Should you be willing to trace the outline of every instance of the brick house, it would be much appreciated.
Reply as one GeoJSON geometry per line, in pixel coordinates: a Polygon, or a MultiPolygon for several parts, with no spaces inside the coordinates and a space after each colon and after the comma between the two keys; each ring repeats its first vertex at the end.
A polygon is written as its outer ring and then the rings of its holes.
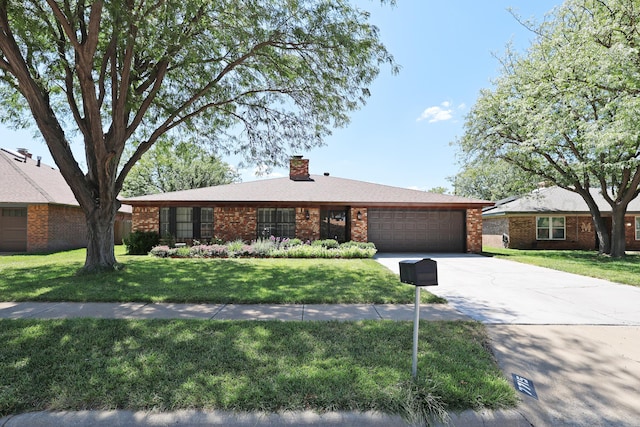
{"type": "MultiPolygon", "coordinates": [[[[598,242],[592,218],[588,208],[581,196],[576,193],[557,187],[539,188],[524,197],[516,197],[497,202],[495,206],[485,208],[482,214],[483,220],[483,244],[492,247],[505,247],[517,249],[569,249],[594,250],[598,248],[598,242]]],[[[625,220],[626,250],[640,250],[640,200],[635,199],[629,205],[625,220]]],[[[611,208],[596,189],[592,189],[592,194],[605,220],[611,229],[611,208]]]]}
{"type": "Polygon", "coordinates": [[[309,175],[309,160],[295,155],[291,160],[289,177],[261,180],[130,198],[123,201],[133,207],[132,230],[157,231],[162,236],[172,236],[177,242],[204,241],[215,237],[227,241],[238,239],[250,241],[260,237],[276,236],[312,240],[333,238],[341,242],[348,241],[374,242],[380,251],[445,252],[481,252],[482,227],[481,210],[491,202],[388,186],[334,177],[327,174],[309,175]]]}
{"type": "MultiPolygon", "coordinates": [[[[85,216],[71,190],[58,170],[33,159],[30,153],[22,149],[17,152],[0,148],[0,252],[45,252],[86,247],[87,231],[85,216]]],[[[124,204],[116,220],[114,237],[117,244],[122,243],[122,237],[130,227],[131,217],[131,207],[124,204]]]]}

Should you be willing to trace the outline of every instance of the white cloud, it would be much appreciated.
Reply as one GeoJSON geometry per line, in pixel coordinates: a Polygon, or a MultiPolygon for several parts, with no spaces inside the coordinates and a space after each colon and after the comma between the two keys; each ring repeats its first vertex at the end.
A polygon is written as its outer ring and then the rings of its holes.
{"type": "Polygon", "coordinates": [[[444,102],[438,106],[433,106],[426,109],[422,112],[422,114],[415,120],[419,122],[427,119],[429,123],[433,123],[441,121],[445,121],[449,120],[453,118],[453,112],[450,102],[444,102]]]}

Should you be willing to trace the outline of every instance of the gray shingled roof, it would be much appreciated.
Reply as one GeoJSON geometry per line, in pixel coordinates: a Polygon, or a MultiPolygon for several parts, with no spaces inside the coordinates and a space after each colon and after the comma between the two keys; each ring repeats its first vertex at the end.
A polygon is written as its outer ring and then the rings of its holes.
{"type": "Polygon", "coordinates": [[[127,203],[136,204],[167,202],[194,202],[253,203],[269,202],[288,203],[306,203],[349,204],[386,206],[399,205],[431,207],[445,204],[463,207],[478,206],[489,206],[491,202],[449,195],[432,193],[353,180],[322,175],[311,175],[309,181],[293,181],[289,177],[253,181],[189,190],[135,197],[123,200],[127,203]]]}
{"type": "Polygon", "coordinates": [[[6,149],[0,149],[0,193],[0,203],[41,204],[46,203],[79,206],[71,190],[58,170],[43,163],[38,167],[36,160],[24,156],[6,149]]]}
{"type": "MultiPolygon", "coordinates": [[[[38,166],[38,161],[13,151],[1,148],[0,153],[0,204],[56,204],[74,206],[80,206],[73,193],[58,169],[43,163],[38,166]]],[[[130,213],[132,209],[130,205],[122,205],[119,212],[130,213]]]]}
{"type": "MultiPolygon", "coordinates": [[[[499,203],[494,207],[487,208],[483,213],[483,217],[497,216],[509,214],[540,213],[562,213],[589,214],[589,210],[586,203],[579,194],[559,187],[550,187],[535,190],[529,194],[514,200],[509,199],[504,203],[499,203]]],[[[604,199],[598,189],[591,189],[591,193],[601,212],[611,212],[611,207],[604,199]]],[[[640,199],[636,198],[629,205],[628,212],[640,212],[640,199]]]]}

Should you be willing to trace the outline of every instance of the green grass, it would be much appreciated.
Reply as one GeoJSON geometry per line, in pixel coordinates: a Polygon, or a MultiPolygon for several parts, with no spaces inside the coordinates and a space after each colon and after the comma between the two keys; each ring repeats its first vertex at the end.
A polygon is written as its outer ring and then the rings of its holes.
{"type": "Polygon", "coordinates": [[[616,259],[606,256],[598,255],[596,251],[559,250],[521,250],[487,247],[483,247],[484,254],[510,260],[549,268],[558,270],[635,286],[640,286],[640,254],[628,254],[624,259],[616,259]]]}
{"type": "MultiPolygon", "coordinates": [[[[372,259],[171,259],[124,255],[124,247],[118,245],[116,252],[117,260],[125,265],[124,270],[93,275],[76,275],[84,262],[85,250],[77,250],[44,255],[17,255],[0,257],[0,301],[141,302],[226,303],[412,303],[414,296],[414,287],[399,282],[399,277],[372,259]]],[[[437,303],[445,300],[423,291],[422,303],[437,303]]]]}
{"type": "Polygon", "coordinates": [[[38,410],[122,409],[169,411],[183,409],[257,411],[306,410],[375,410],[415,419],[432,409],[455,410],[510,407],[516,404],[515,392],[499,371],[486,347],[487,340],[483,325],[471,322],[423,322],[420,327],[418,381],[411,381],[412,322],[382,321],[342,322],[260,322],[256,321],[216,322],[175,320],[145,321],[74,319],[70,320],[0,320],[0,416],[38,410]]]}

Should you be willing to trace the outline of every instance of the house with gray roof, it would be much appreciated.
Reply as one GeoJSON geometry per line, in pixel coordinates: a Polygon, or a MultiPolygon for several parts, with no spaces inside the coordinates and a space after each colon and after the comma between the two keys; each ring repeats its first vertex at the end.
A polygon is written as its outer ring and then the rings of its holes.
{"type": "Polygon", "coordinates": [[[331,238],[340,241],[374,242],[379,251],[444,252],[480,252],[482,241],[481,209],[493,203],[485,201],[395,187],[335,177],[329,174],[313,175],[309,173],[309,160],[295,155],[290,161],[290,177],[262,180],[129,198],[123,202],[132,205],[132,230],[155,231],[164,237],[170,236],[178,242],[207,241],[214,238],[229,241],[239,239],[250,241],[263,237],[299,238],[304,241],[331,238]]]}
{"type": "MultiPolygon", "coordinates": [[[[576,193],[556,186],[545,188],[539,188],[524,196],[507,199],[498,202],[493,206],[483,209],[483,245],[495,247],[505,247],[517,249],[570,249],[595,250],[599,247],[594,224],[586,202],[576,193]]],[[[640,199],[635,199],[629,205],[625,219],[625,231],[626,249],[631,250],[640,250],[640,199]]],[[[611,208],[597,189],[591,189],[591,193],[611,231],[611,208]]]]}
{"type": "MultiPolygon", "coordinates": [[[[87,230],[85,216],[68,185],[58,170],[41,162],[39,158],[34,160],[27,150],[21,149],[14,151],[2,148],[0,152],[0,252],[46,252],[86,247],[87,241],[87,230]]],[[[123,206],[118,214],[116,222],[114,238],[117,244],[122,242],[122,236],[130,226],[130,206],[123,206]]]]}

